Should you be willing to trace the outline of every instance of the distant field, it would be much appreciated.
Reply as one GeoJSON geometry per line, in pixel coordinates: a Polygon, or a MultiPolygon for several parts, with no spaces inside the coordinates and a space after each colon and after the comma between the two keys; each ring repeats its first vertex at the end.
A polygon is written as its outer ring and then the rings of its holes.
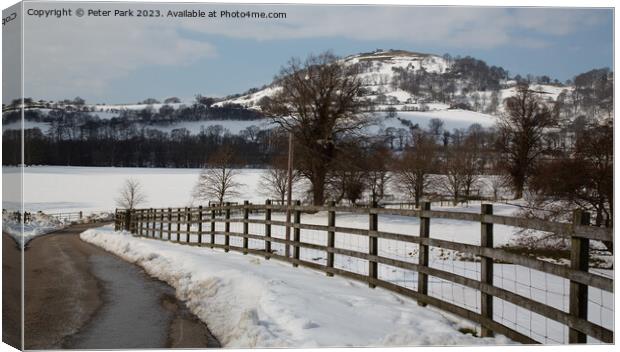
{"type": "MultiPolygon", "coordinates": [[[[426,112],[415,112],[411,111],[403,112],[398,112],[395,118],[386,118],[386,112],[378,112],[373,116],[378,120],[376,124],[368,128],[368,133],[378,133],[381,129],[385,129],[390,127],[397,128],[408,128],[398,119],[410,121],[413,125],[418,124],[423,128],[427,127],[431,118],[438,118],[444,121],[444,128],[448,130],[459,128],[467,129],[471,124],[477,123],[484,127],[492,127],[496,120],[495,116],[464,110],[435,110],[426,112]]],[[[226,129],[233,134],[238,134],[243,130],[251,126],[257,126],[263,130],[275,127],[268,119],[263,119],[259,120],[215,120],[193,121],[182,121],[168,125],[150,125],[138,124],[138,128],[144,128],[155,129],[169,133],[174,129],[185,128],[192,134],[198,134],[202,128],[207,128],[210,126],[219,125],[226,129]]],[[[33,128],[39,128],[45,134],[52,124],[44,122],[37,122],[26,120],[24,126],[26,129],[33,128]]],[[[20,121],[3,125],[3,131],[8,130],[17,130],[21,128],[20,121]]],[[[98,112],[93,115],[99,115],[102,114],[98,112]]],[[[109,116],[104,118],[108,120],[109,116]]]]}

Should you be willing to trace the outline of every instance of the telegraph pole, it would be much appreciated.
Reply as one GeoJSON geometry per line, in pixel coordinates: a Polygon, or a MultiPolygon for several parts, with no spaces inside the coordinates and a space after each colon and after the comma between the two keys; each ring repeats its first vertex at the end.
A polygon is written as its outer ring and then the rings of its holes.
{"type": "MultiPolygon", "coordinates": [[[[287,174],[287,205],[286,220],[287,224],[286,229],[286,234],[285,236],[287,241],[290,241],[291,217],[292,195],[292,188],[293,150],[293,133],[289,131],[288,161],[287,174]]],[[[285,247],[285,256],[290,258],[290,245],[287,243],[285,247]]]]}

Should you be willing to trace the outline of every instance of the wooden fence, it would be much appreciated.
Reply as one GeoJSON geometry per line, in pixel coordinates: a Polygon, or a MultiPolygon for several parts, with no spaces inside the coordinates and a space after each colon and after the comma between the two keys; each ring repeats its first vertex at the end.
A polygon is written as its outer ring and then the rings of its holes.
{"type": "Polygon", "coordinates": [[[562,223],[495,215],[491,204],[482,204],[480,213],[432,211],[429,203],[424,201],[418,210],[403,209],[339,207],[332,204],[325,206],[301,206],[298,200],[293,206],[275,205],[268,200],[264,205],[245,204],[188,208],[116,210],[116,230],[124,229],[138,236],[178,242],[193,245],[249,253],[280,260],[326,272],[328,276],[338,275],[365,282],[372,288],[379,287],[413,298],[421,305],[430,305],[481,325],[481,336],[492,336],[496,332],[519,342],[532,344],[541,342],[494,319],[493,300],[498,299],[568,326],[568,343],[585,343],[588,336],[606,343],[613,343],[614,331],[588,320],[588,288],[594,288],[613,293],[613,278],[588,272],[590,240],[613,241],[612,229],[589,226],[590,221],[588,212],[575,211],[573,223],[562,223]],[[507,263],[556,276],[570,281],[568,309],[561,309],[494,284],[494,264],[507,263]],[[570,240],[570,265],[561,265],[494,247],[493,225],[504,225],[555,233],[570,240]],[[480,280],[429,266],[430,247],[466,253],[480,258],[480,280]],[[438,239],[430,236],[431,219],[446,219],[480,223],[480,246],[438,239]],[[479,310],[472,310],[429,294],[429,277],[438,278],[479,292],[479,310]],[[418,235],[379,231],[379,216],[399,216],[420,218],[418,235]],[[417,263],[380,255],[379,239],[417,245],[419,250],[417,263]],[[384,265],[417,273],[417,289],[406,288],[378,277],[378,265],[384,265]],[[340,248],[334,244],[337,234],[350,234],[364,237],[368,244],[367,251],[340,248]],[[369,264],[365,275],[334,266],[334,255],[363,259],[369,264]],[[368,217],[368,228],[337,227],[336,216],[343,213],[363,214],[368,217]],[[325,234],[324,244],[302,242],[299,233],[303,230],[314,230],[325,234]],[[300,257],[300,249],[310,249],[323,252],[326,257],[325,265],[300,257]],[[327,225],[302,223],[302,214],[327,212],[327,225]],[[272,226],[291,228],[292,239],[272,236],[272,226]],[[272,220],[272,213],[292,211],[292,222],[272,220]],[[271,249],[274,243],[292,248],[290,258],[271,249]],[[249,232],[250,224],[264,228],[261,234],[249,232]],[[259,250],[248,245],[249,240],[263,244],[259,250]],[[231,224],[241,225],[242,231],[231,231],[231,224]],[[230,238],[241,238],[235,244],[231,244],[230,238]],[[224,238],[217,244],[216,236],[224,238]]]}
{"type": "MultiPolygon", "coordinates": [[[[46,216],[54,218],[61,221],[77,221],[82,220],[83,216],[83,211],[77,212],[52,213],[39,213],[46,216]]],[[[22,222],[26,224],[30,223],[33,217],[33,213],[25,211],[23,214],[20,212],[9,212],[10,219],[17,222],[22,222]]],[[[6,213],[5,209],[2,214],[6,213]]]]}
{"type": "Polygon", "coordinates": [[[82,210],[77,212],[71,212],[57,213],[53,213],[45,214],[51,217],[55,218],[61,221],[78,221],[83,219],[83,214],[82,210]]]}

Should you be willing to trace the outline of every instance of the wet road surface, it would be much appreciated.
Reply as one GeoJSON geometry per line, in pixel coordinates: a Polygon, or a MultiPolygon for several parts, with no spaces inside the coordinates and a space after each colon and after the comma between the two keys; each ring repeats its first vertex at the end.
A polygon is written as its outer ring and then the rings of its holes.
{"type": "Polygon", "coordinates": [[[175,347],[179,348],[202,347],[219,347],[219,343],[212,336],[206,326],[187,310],[184,304],[176,299],[173,288],[162,282],[151,278],[140,268],[79,239],[79,234],[88,227],[82,224],[31,241],[25,253],[26,259],[25,274],[26,278],[25,337],[26,348],[108,349],[151,348],[175,347]]]}

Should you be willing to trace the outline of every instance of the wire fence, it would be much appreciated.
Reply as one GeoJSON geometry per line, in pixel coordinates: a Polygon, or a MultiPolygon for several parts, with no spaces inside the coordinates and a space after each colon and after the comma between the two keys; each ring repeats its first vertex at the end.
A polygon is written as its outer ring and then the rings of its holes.
{"type": "Polygon", "coordinates": [[[491,205],[482,205],[482,214],[432,211],[429,203],[422,204],[421,210],[325,206],[277,205],[253,205],[246,202],[242,205],[215,205],[203,208],[117,210],[115,228],[128,230],[137,235],[238,251],[286,261],[324,271],[329,275],[338,275],[366,282],[371,287],[379,286],[416,299],[420,305],[431,305],[477,324],[476,333],[483,337],[499,333],[522,343],[554,343],[613,342],[613,277],[589,270],[589,241],[613,241],[611,230],[589,226],[588,213],[576,211],[573,223],[558,223],[494,215],[491,205]],[[523,254],[515,254],[493,245],[493,229],[499,225],[554,232],[571,240],[571,265],[553,263],[523,254]],[[431,231],[433,220],[439,224],[448,220],[466,227],[479,226],[477,238],[456,233],[446,239],[431,231]],[[400,232],[387,232],[399,223],[400,232]],[[291,222],[286,222],[286,211],[292,212],[291,222]],[[286,256],[288,245],[291,255],[286,256]],[[288,226],[290,237],[286,236],[288,226]]]}

